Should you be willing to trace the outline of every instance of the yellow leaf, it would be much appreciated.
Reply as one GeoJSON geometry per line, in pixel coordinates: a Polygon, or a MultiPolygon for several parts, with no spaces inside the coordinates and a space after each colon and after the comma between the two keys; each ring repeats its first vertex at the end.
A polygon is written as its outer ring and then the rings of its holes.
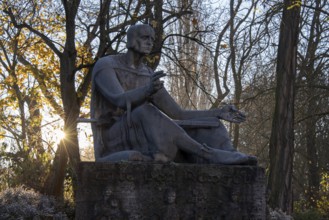
{"type": "Polygon", "coordinates": [[[198,24],[198,20],[195,18],[192,19],[192,24],[195,26],[199,25],[198,24]]]}

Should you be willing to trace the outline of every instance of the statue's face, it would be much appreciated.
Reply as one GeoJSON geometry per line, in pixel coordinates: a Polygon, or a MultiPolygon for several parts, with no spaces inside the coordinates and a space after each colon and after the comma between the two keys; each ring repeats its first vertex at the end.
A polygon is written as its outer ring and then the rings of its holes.
{"type": "Polygon", "coordinates": [[[143,27],[139,29],[137,34],[136,35],[135,43],[134,48],[135,51],[140,53],[143,54],[148,54],[151,52],[153,45],[154,39],[155,39],[154,35],[154,31],[152,29],[145,27],[143,27]]]}

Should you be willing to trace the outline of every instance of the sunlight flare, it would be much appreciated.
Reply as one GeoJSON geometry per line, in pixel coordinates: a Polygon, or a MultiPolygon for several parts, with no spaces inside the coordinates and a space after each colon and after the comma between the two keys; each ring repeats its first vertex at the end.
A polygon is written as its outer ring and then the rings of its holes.
{"type": "Polygon", "coordinates": [[[57,130],[55,130],[54,133],[57,143],[58,143],[62,140],[65,139],[66,135],[64,131],[59,129],[57,130]]]}

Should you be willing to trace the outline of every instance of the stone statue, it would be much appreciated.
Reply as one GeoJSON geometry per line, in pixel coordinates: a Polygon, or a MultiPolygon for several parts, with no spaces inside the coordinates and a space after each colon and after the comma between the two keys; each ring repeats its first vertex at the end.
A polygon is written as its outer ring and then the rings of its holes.
{"type": "Polygon", "coordinates": [[[127,52],[123,54],[107,56],[98,60],[93,70],[92,85],[91,116],[96,122],[92,124],[94,143],[95,157],[96,161],[118,161],[125,160],[132,161],[179,162],[233,164],[257,164],[256,158],[234,150],[227,131],[219,119],[235,123],[245,122],[245,115],[233,106],[229,105],[222,108],[207,110],[184,110],[177,104],[164,87],[160,78],[166,75],[161,71],[155,72],[143,63],[144,56],[150,53],[152,48],[155,34],[153,29],[148,25],[132,25],[127,32],[127,52]]]}

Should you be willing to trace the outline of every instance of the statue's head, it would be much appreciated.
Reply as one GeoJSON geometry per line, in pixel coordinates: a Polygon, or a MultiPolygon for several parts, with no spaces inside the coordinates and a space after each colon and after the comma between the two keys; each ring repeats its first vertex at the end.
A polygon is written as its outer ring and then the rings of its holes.
{"type": "Polygon", "coordinates": [[[153,29],[151,26],[144,24],[140,24],[138,25],[133,25],[128,29],[127,34],[127,43],[126,47],[130,50],[131,50],[144,54],[148,54],[152,51],[153,43],[155,38],[155,34],[153,29]]]}

